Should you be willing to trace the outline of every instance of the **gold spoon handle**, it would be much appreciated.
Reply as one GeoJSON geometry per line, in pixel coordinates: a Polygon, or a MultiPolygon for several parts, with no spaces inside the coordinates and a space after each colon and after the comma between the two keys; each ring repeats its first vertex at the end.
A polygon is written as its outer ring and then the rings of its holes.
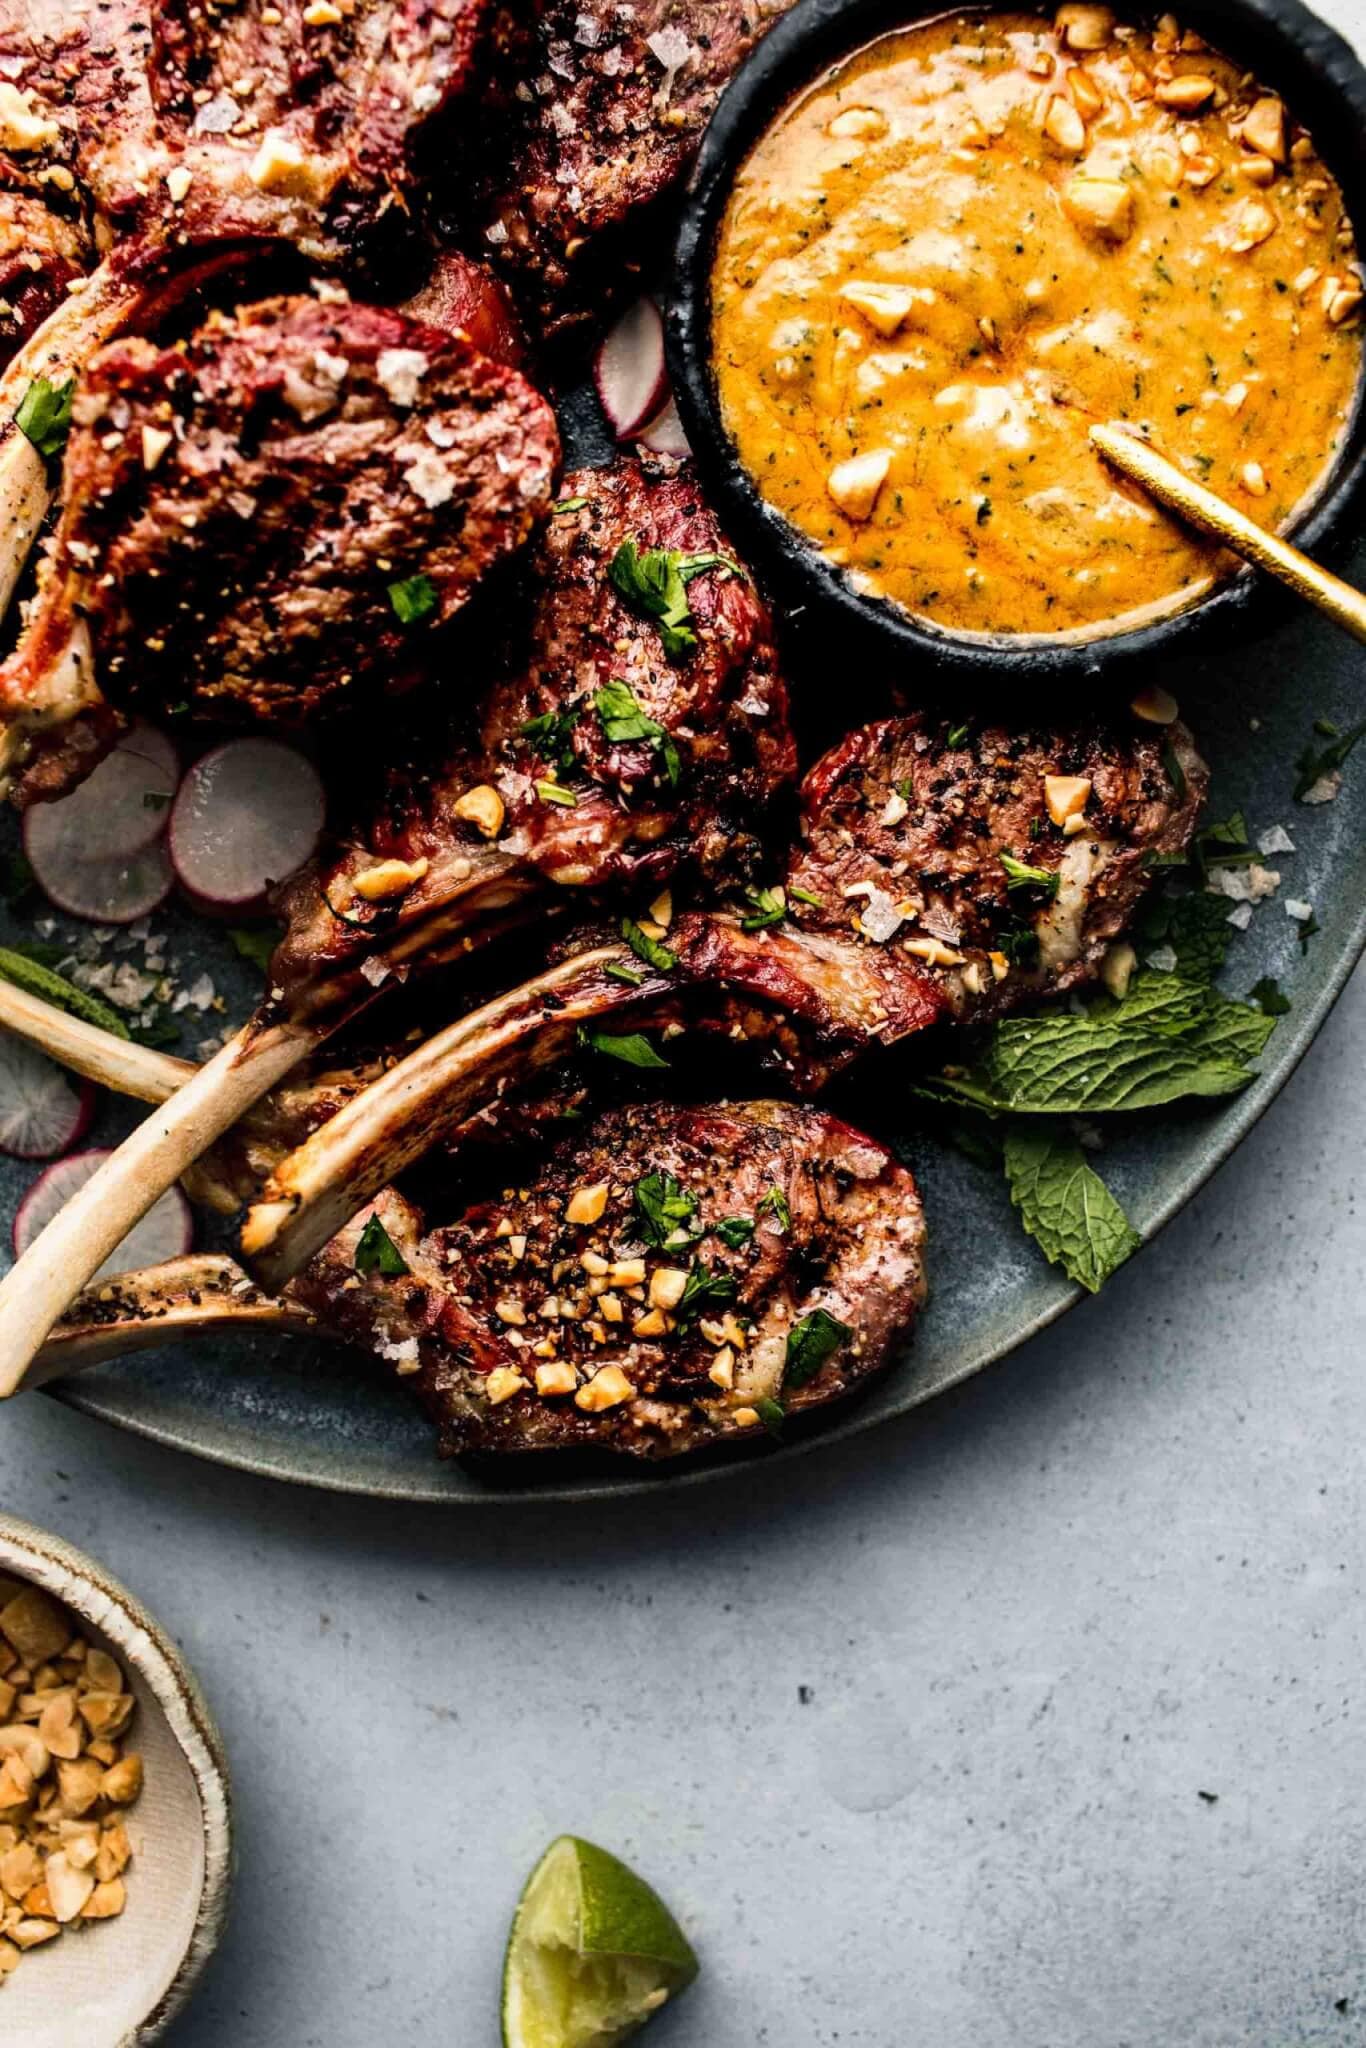
{"type": "Polygon", "coordinates": [[[1155,498],[1250,561],[1281,580],[1357,638],[1366,641],[1366,596],[1317,564],[1292,545],[1269,532],[1207,488],[1189,477],[1137,436],[1111,425],[1092,425],[1089,438],[1108,461],[1151,493],[1155,498]]]}

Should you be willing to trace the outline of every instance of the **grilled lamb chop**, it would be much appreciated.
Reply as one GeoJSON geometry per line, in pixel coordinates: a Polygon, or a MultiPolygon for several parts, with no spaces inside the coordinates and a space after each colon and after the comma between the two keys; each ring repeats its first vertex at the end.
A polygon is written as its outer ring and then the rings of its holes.
{"type": "Polygon", "coordinates": [[[339,849],[304,870],[279,893],[286,932],[271,973],[296,1009],[332,1001],[376,955],[409,958],[427,926],[458,918],[467,931],[490,897],[500,904],[557,890],[665,883],[680,867],[738,879],[754,856],[751,825],[795,774],[796,758],[766,608],[735,560],[687,470],[627,461],[571,475],[531,567],[536,603],[528,631],[486,700],[477,739],[460,744],[436,770],[405,761],[367,816],[343,827],[339,849]],[[671,660],[656,625],[633,609],[612,582],[613,562],[627,544],[705,565],[687,586],[694,649],[671,660]],[[393,863],[414,879],[401,891],[366,901],[378,863],[393,863]]]}
{"type": "Polygon", "coordinates": [[[425,282],[398,306],[404,316],[467,340],[485,356],[510,368],[526,370],[529,354],[526,338],[508,293],[490,269],[455,251],[443,249],[434,255],[425,282]]]}
{"type": "Polygon", "coordinates": [[[341,1228],[347,1217],[485,1102],[564,1061],[584,1033],[687,1025],[751,1044],[792,1089],[811,1094],[855,1059],[914,1037],[940,1021],[978,1022],[1093,979],[1148,882],[1146,855],[1181,850],[1194,832],[1207,774],[1184,727],[1135,733],[1096,722],[1019,736],[989,725],[966,744],[946,725],[915,717],[880,722],[849,736],[805,780],[802,838],[790,864],[786,898],[761,895],[757,917],[686,913],[668,929],[666,951],[642,963],[630,946],[590,943],[560,966],[448,1027],[359,1093],[275,1170],[243,1226],[242,1251],[268,1285],[280,1285],[341,1228]]]}
{"type": "Polygon", "coordinates": [[[558,1148],[531,1182],[433,1229],[405,1199],[389,1190],[274,1303],[262,1297],[232,1268],[194,1260],[111,1284],[76,1303],[39,1362],[43,1376],[203,1326],[315,1324],[388,1360],[431,1416],[442,1454],[602,1449],[648,1459],[675,1456],[753,1433],[780,1410],[795,1415],[843,1398],[887,1365],[924,1302],[924,1221],[915,1181],[882,1146],[821,1112],[775,1101],[725,1106],[610,1110],[558,1148]],[[357,1246],[378,1218],[405,1270],[358,1272],[357,1246]]]}
{"type": "Polygon", "coordinates": [[[521,545],[548,504],[559,448],[552,412],[524,380],[444,333],[372,307],[301,297],[276,300],[208,321],[183,347],[165,348],[135,337],[107,346],[82,381],[66,455],[62,511],[37,605],[17,651],[0,670],[4,747],[20,803],[61,793],[91,769],[133,705],[186,699],[199,714],[302,727],[349,698],[412,681],[421,670],[425,636],[460,610],[487,571],[521,545]],[[395,615],[394,586],[420,594],[424,608],[417,631],[395,615]]]}
{"type": "Polygon", "coordinates": [[[767,614],[686,478],[675,469],[624,464],[617,470],[574,478],[568,503],[585,502],[554,521],[537,566],[544,587],[531,624],[531,651],[493,695],[504,707],[554,705],[552,721],[583,708],[571,731],[576,783],[562,765],[560,730],[514,731],[510,708],[488,726],[481,746],[428,788],[395,792],[363,848],[285,893],[293,930],[273,969],[282,994],[141,1126],[65,1209],[6,1282],[8,1307],[0,1316],[0,1378],[15,1377],[75,1290],[165,1187],[332,1033],[367,1006],[384,984],[459,958],[566,889],[661,879],[685,862],[731,871],[751,843],[741,821],[773,798],[794,764],[785,692],[776,670],[767,614]],[[676,659],[666,660],[658,625],[642,620],[611,587],[609,568],[626,538],[700,551],[705,563],[685,589],[687,623],[670,627],[676,659]],[[595,693],[602,674],[641,692],[631,716],[605,723],[595,693]],[[545,796],[547,787],[577,795],[573,807],[545,796]],[[514,830],[496,845],[483,836],[510,821],[514,830]]]}
{"type": "Polygon", "coordinates": [[[490,152],[507,170],[507,182],[494,187],[483,210],[483,243],[510,281],[535,333],[556,340],[599,320],[614,286],[651,251],[651,214],[678,191],[719,95],[740,64],[793,0],[639,0],[629,7],[614,0],[534,0],[529,10],[507,7],[494,25],[503,74],[517,83],[508,96],[507,138],[490,152]]]}

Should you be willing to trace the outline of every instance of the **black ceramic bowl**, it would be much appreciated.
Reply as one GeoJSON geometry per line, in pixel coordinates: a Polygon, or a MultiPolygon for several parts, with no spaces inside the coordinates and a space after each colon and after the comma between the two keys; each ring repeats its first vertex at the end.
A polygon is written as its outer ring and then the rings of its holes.
{"type": "MultiPolygon", "coordinates": [[[[990,687],[1076,684],[1139,662],[1148,664],[1247,635],[1276,601],[1274,587],[1245,569],[1203,599],[1141,627],[1087,637],[975,635],[941,629],[893,604],[858,593],[812,544],[766,503],[739,462],[722,422],[711,366],[711,275],[715,242],[732,184],[748,153],[789,99],[838,61],[885,32],[944,15],[945,7],[922,0],[803,0],[774,28],[728,87],[706,132],[686,203],[667,327],[669,364],[680,411],[702,475],[740,545],[747,549],[789,616],[803,613],[846,657],[942,670],[990,687]]],[[[1344,40],[1297,0],[1195,0],[1179,8],[1179,18],[1282,95],[1293,117],[1307,127],[1344,193],[1349,215],[1366,235],[1366,72],[1344,40]]],[[[1336,462],[1292,531],[1299,546],[1322,554],[1352,534],[1351,514],[1366,486],[1366,401],[1359,385],[1350,428],[1336,462]]]]}

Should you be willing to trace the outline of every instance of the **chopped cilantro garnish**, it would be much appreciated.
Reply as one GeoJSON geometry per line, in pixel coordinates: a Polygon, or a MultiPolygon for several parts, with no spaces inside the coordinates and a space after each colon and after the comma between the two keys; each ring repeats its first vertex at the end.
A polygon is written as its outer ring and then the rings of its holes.
{"type": "Polygon", "coordinates": [[[694,577],[710,571],[737,577],[743,574],[736,563],[714,552],[689,555],[664,549],[641,549],[635,540],[628,540],[619,548],[608,571],[614,588],[636,612],[656,622],[667,657],[675,662],[688,658],[698,646],[687,599],[687,585],[694,577]]]}
{"type": "Polygon", "coordinates": [[[564,499],[553,504],[551,508],[553,514],[563,514],[579,510],[585,507],[589,502],[587,496],[577,496],[564,499]]]}
{"type": "Polygon", "coordinates": [[[800,1388],[812,1380],[828,1360],[853,1334],[851,1327],[821,1308],[817,1308],[792,1326],[788,1333],[783,1384],[785,1388],[800,1388]]]}
{"type": "Polygon", "coordinates": [[[523,723],[519,729],[520,736],[530,740],[539,757],[553,765],[562,773],[571,769],[574,760],[572,738],[579,714],[571,709],[542,713],[523,723]]]}
{"type": "Polygon", "coordinates": [[[775,1438],[781,1437],[782,1427],[786,1412],[782,1403],[768,1396],[756,1397],[752,1404],[767,1432],[775,1438]]]}
{"type": "Polygon", "coordinates": [[[1289,1013],[1292,1006],[1274,977],[1260,978],[1249,993],[1249,1000],[1257,1005],[1267,1016],[1281,1016],[1289,1013]]]}
{"type": "Polygon", "coordinates": [[[641,987],[645,978],[643,974],[620,963],[608,963],[604,971],[608,977],[632,987],[641,987]]]}
{"type": "Polygon", "coordinates": [[[790,1207],[782,1190],[775,1185],[770,1188],[757,1205],[758,1211],[772,1213],[781,1231],[785,1232],[791,1228],[792,1218],[790,1207]]]}
{"type": "Polygon", "coordinates": [[[578,1030],[578,1042],[583,1047],[640,1069],[655,1070],[667,1069],[668,1062],[662,1058],[646,1037],[639,1033],[615,1035],[602,1032],[590,1027],[580,1026],[578,1030]]]}
{"type": "Polygon", "coordinates": [[[782,923],[786,915],[786,901],[784,892],[777,887],[748,888],[745,892],[746,899],[755,907],[752,914],[741,919],[742,929],[746,931],[756,931],[782,923]]]}
{"type": "Polygon", "coordinates": [[[1037,966],[1041,949],[1039,937],[1031,927],[1022,926],[1012,928],[998,935],[998,950],[1003,954],[1010,965],[1028,971],[1037,966]]]}
{"type": "Polygon", "coordinates": [[[1342,734],[1332,725],[1330,720],[1316,721],[1315,730],[1332,741],[1325,749],[1306,748],[1296,760],[1297,776],[1293,793],[1296,800],[1302,800],[1315,784],[1341,769],[1366,730],[1366,720],[1342,734]]]}
{"type": "Polygon", "coordinates": [[[1011,892],[1021,889],[1036,889],[1042,891],[1049,900],[1056,898],[1060,884],[1060,877],[1057,871],[1027,864],[1003,852],[999,857],[1006,874],[1006,889],[1011,892]]]}
{"type": "Polygon", "coordinates": [[[71,376],[57,386],[41,375],[30,383],[15,413],[15,423],[41,456],[49,461],[61,454],[69,433],[75,382],[71,376]]]}
{"type": "Polygon", "coordinates": [[[714,1227],[715,1233],[727,1247],[733,1250],[738,1249],[754,1235],[755,1223],[749,1218],[736,1216],[722,1219],[714,1227]]]}
{"type": "Polygon", "coordinates": [[[577,808],[578,798],[573,791],[554,781],[547,779],[542,779],[535,782],[534,787],[537,795],[542,801],[564,808],[577,808]]]}
{"type": "Polygon", "coordinates": [[[388,584],[388,597],[393,610],[401,624],[412,625],[423,622],[435,613],[438,601],[436,589],[430,578],[422,572],[411,577],[388,584]]]}
{"type": "Polygon", "coordinates": [[[822,900],[809,891],[802,888],[793,886],[789,888],[787,892],[790,899],[817,909],[824,908],[822,900]]]}
{"type": "Polygon", "coordinates": [[[264,972],[268,971],[270,960],[283,934],[281,926],[272,923],[230,929],[228,936],[238,955],[264,972]]]}
{"type": "Polygon", "coordinates": [[[680,1234],[685,1238],[698,1233],[696,1222],[697,1199],[671,1175],[655,1171],[644,1177],[635,1184],[634,1198],[642,1235],[650,1246],[663,1246],[680,1234]]]}
{"type": "Polygon", "coordinates": [[[677,747],[664,727],[646,715],[631,690],[623,681],[612,680],[596,693],[594,704],[606,738],[613,745],[642,741],[651,745],[658,752],[671,787],[677,787],[681,774],[681,760],[677,747]]]}
{"type": "Polygon", "coordinates": [[[379,1216],[377,1213],[371,1215],[356,1245],[354,1267],[356,1272],[365,1275],[377,1273],[382,1277],[397,1277],[410,1271],[407,1263],[391,1238],[379,1216]]]}
{"type": "MultiPolygon", "coordinates": [[[[968,736],[971,729],[970,722],[966,722],[953,728],[947,733],[945,744],[951,748],[960,746],[968,736]]],[[[898,784],[898,793],[902,795],[904,801],[909,799],[909,782],[904,787],[898,784]]]]}
{"type": "Polygon", "coordinates": [[[629,918],[622,918],[621,935],[636,955],[659,972],[669,973],[677,966],[677,956],[668,948],[645,933],[641,927],[629,918]]]}
{"type": "Polygon", "coordinates": [[[737,1293],[737,1283],[733,1275],[726,1273],[714,1273],[702,1262],[694,1262],[676,1312],[679,1319],[702,1314],[711,1308],[728,1306],[734,1303],[737,1293]]]}

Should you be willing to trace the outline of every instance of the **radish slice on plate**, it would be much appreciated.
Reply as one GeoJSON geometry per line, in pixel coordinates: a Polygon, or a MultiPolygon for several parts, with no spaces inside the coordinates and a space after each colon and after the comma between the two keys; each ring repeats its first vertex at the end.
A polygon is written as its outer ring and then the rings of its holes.
{"type": "Polygon", "coordinates": [[[73,1147],[88,1129],[94,1113],[96,1090],[90,1082],[75,1082],[35,1047],[8,1034],[0,1034],[0,1152],[12,1157],[29,1160],[51,1159],[73,1147]]]}
{"type": "MultiPolygon", "coordinates": [[[[193,1245],[193,1227],[190,1206],[177,1186],[165,1192],[109,1256],[93,1277],[93,1282],[185,1255],[193,1245]]],[[[16,1258],[22,1255],[61,1208],[111,1155],[110,1151],[95,1148],[56,1162],[42,1173],[24,1196],[14,1219],[12,1238],[16,1258]]]]}
{"type": "Polygon", "coordinates": [[[684,458],[690,456],[692,452],[674,401],[671,397],[666,406],[636,437],[640,446],[655,454],[684,458]]]}
{"type": "Polygon", "coordinates": [[[160,840],[128,856],[96,861],[52,856],[33,847],[28,854],[37,880],[48,900],[65,913],[97,923],[115,925],[131,923],[155,910],[169,896],[173,883],[171,864],[160,840]]]}
{"type": "Polygon", "coordinates": [[[619,440],[631,440],[660,409],[668,394],[662,319],[654,301],[647,297],[636,302],[621,318],[600,345],[595,359],[594,376],[599,398],[611,428],[619,440]]]}
{"type": "Polygon", "coordinates": [[[181,770],[175,747],[165,735],[150,726],[137,723],[73,793],[54,802],[35,804],[25,813],[23,831],[25,853],[36,871],[58,872],[69,863],[124,860],[146,848],[163,833],[181,770]]]}
{"type": "Polygon", "coordinates": [[[183,887],[208,910],[237,911],[261,901],[270,883],[284,879],[307,860],[315,849],[324,821],[325,799],[322,785],[314,766],[292,747],[268,739],[242,739],[215,748],[192,767],[182,783],[171,814],[168,845],[176,874],[183,887]]]}

